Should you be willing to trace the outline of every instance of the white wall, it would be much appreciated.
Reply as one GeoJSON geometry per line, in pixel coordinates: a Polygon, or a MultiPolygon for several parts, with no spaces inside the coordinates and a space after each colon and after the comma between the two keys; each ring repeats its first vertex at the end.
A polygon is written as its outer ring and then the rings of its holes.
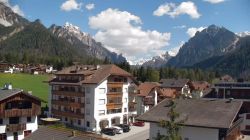
{"type": "Polygon", "coordinates": [[[245,130],[246,126],[246,125],[250,125],[250,119],[246,119],[246,115],[250,113],[243,113],[245,114],[240,114],[240,117],[244,118],[243,119],[243,121],[240,128],[242,129],[240,130],[245,130]]]}
{"type": "MultiPolygon", "coordinates": [[[[37,116],[33,116],[32,118],[31,116],[31,122],[28,122],[27,124],[27,117],[20,117],[20,122],[21,124],[26,123],[26,130],[31,130],[32,132],[32,133],[38,129],[38,127],[37,116]]],[[[12,140],[14,139],[13,134],[13,132],[7,132],[7,133],[5,132],[6,128],[6,125],[9,124],[9,120],[8,118],[4,118],[3,121],[3,125],[0,125],[0,133],[6,133],[7,135],[7,140],[12,140]]],[[[24,134],[23,131],[18,131],[18,139],[20,139],[20,140],[24,138],[24,134]]]]}
{"type": "Polygon", "coordinates": [[[94,117],[95,109],[94,111],[95,97],[95,91],[96,85],[94,84],[86,84],[82,86],[85,87],[85,110],[84,108],[85,114],[84,112],[85,116],[84,125],[83,127],[87,128],[88,130],[95,131],[93,128],[95,128],[95,124],[96,122],[94,117]],[[87,127],[87,122],[89,121],[90,123],[90,127],[87,127]],[[91,100],[90,101],[89,105],[88,103],[87,105],[87,99],[91,100]],[[86,88],[89,88],[90,92],[87,92],[86,88]],[[90,111],[89,116],[87,113],[88,109],[90,111]]]}
{"type": "MultiPolygon", "coordinates": [[[[181,129],[180,133],[182,137],[182,139],[188,138],[190,140],[218,140],[219,138],[219,130],[217,129],[204,128],[198,127],[191,127],[185,126],[181,129]]],[[[153,140],[155,136],[156,137],[158,132],[160,132],[161,135],[166,135],[166,129],[161,127],[156,123],[150,123],[150,140],[153,140]]]]}

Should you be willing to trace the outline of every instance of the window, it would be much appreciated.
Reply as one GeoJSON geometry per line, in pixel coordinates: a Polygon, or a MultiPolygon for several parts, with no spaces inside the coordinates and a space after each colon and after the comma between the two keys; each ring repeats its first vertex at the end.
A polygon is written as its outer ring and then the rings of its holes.
{"type": "Polygon", "coordinates": [[[27,130],[25,131],[24,132],[24,137],[26,137],[30,135],[32,131],[31,130],[27,130]]]}
{"type": "Polygon", "coordinates": [[[18,124],[19,122],[19,117],[10,117],[9,120],[9,124],[18,124]]]}
{"type": "Polygon", "coordinates": [[[18,140],[18,132],[14,132],[13,134],[14,138],[14,140],[18,140]]]}
{"type": "Polygon", "coordinates": [[[90,99],[88,98],[86,98],[86,104],[90,104],[90,99]]]}
{"type": "Polygon", "coordinates": [[[1,135],[0,133],[0,140],[7,140],[7,136],[6,133],[2,133],[1,135]]]}
{"type": "Polygon", "coordinates": [[[120,109],[111,109],[107,110],[107,114],[110,114],[121,113],[122,111],[121,107],[120,109]]]}
{"type": "Polygon", "coordinates": [[[127,112],[127,108],[124,108],[124,112],[127,112]]]}
{"type": "Polygon", "coordinates": [[[86,115],[90,115],[90,110],[88,109],[86,109],[86,115]]]}
{"type": "Polygon", "coordinates": [[[104,105],[105,103],[105,99],[99,99],[99,105],[104,105]]]}
{"type": "Polygon", "coordinates": [[[129,92],[128,91],[128,88],[125,88],[125,93],[129,92]]]}
{"type": "Polygon", "coordinates": [[[27,117],[27,122],[31,122],[31,117],[27,117]]]}
{"type": "Polygon", "coordinates": [[[82,92],[85,93],[85,87],[82,87],[82,92]]]}
{"type": "Polygon", "coordinates": [[[0,119],[0,125],[4,124],[3,123],[3,119],[1,117],[0,119]]]}
{"type": "Polygon", "coordinates": [[[90,123],[91,122],[87,121],[87,127],[90,127],[90,123]]]}
{"type": "Polygon", "coordinates": [[[128,98],[124,98],[124,102],[127,103],[128,98]]]}
{"type": "Polygon", "coordinates": [[[100,115],[105,115],[105,110],[99,110],[99,115],[102,116],[100,115]]]}
{"type": "Polygon", "coordinates": [[[91,91],[90,87],[86,87],[85,90],[85,91],[87,94],[91,92],[91,91]]]}
{"type": "Polygon", "coordinates": [[[67,122],[68,120],[68,118],[66,116],[64,120],[67,122]]]}
{"type": "Polygon", "coordinates": [[[78,120],[78,125],[81,125],[81,120],[78,120]]]}
{"type": "Polygon", "coordinates": [[[105,88],[99,88],[99,93],[101,94],[105,94],[106,90],[105,88]]]}

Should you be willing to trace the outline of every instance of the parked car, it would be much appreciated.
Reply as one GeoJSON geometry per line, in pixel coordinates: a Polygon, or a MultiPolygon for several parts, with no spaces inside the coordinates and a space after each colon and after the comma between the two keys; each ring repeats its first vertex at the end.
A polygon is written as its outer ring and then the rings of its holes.
{"type": "Polygon", "coordinates": [[[134,122],[133,125],[136,126],[141,126],[141,127],[145,125],[145,123],[141,121],[136,121],[138,122],[134,122]]]}
{"type": "Polygon", "coordinates": [[[117,124],[119,125],[115,125],[123,129],[123,132],[129,132],[130,130],[130,126],[126,124],[117,124]]]}
{"type": "Polygon", "coordinates": [[[123,129],[121,127],[115,126],[113,126],[111,127],[116,129],[116,133],[119,134],[123,133],[123,129]]]}
{"type": "Polygon", "coordinates": [[[117,130],[115,129],[117,128],[103,128],[101,131],[101,133],[105,133],[103,134],[114,136],[115,135],[117,130]]]}

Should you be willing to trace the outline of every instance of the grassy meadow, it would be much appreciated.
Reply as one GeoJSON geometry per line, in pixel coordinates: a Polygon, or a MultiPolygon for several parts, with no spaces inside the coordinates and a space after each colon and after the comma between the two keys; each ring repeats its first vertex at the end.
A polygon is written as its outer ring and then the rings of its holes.
{"type": "MultiPolygon", "coordinates": [[[[32,91],[32,95],[36,96],[46,101],[48,100],[49,87],[48,83],[47,83],[43,81],[48,81],[50,75],[36,75],[17,73],[19,74],[10,74],[0,73],[0,87],[3,87],[5,83],[11,83],[13,87],[13,88],[17,88],[22,89],[25,91],[32,91]]],[[[45,105],[43,102],[43,106],[45,105]]]]}

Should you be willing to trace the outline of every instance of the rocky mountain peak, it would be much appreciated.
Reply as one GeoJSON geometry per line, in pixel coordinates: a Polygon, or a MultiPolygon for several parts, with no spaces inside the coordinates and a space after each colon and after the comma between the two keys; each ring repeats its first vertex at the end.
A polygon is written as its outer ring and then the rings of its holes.
{"type": "Polygon", "coordinates": [[[205,29],[200,32],[196,33],[194,37],[190,38],[180,49],[177,55],[170,60],[169,60],[168,64],[180,67],[192,66],[194,64],[214,56],[220,56],[230,52],[236,49],[238,40],[239,40],[239,37],[232,32],[223,27],[221,27],[214,25],[210,25],[205,29]]]}
{"type": "Polygon", "coordinates": [[[18,25],[24,25],[28,24],[28,21],[19,15],[13,12],[10,7],[9,7],[5,4],[2,2],[0,2],[0,24],[1,24],[7,27],[7,26],[18,25]]]}

